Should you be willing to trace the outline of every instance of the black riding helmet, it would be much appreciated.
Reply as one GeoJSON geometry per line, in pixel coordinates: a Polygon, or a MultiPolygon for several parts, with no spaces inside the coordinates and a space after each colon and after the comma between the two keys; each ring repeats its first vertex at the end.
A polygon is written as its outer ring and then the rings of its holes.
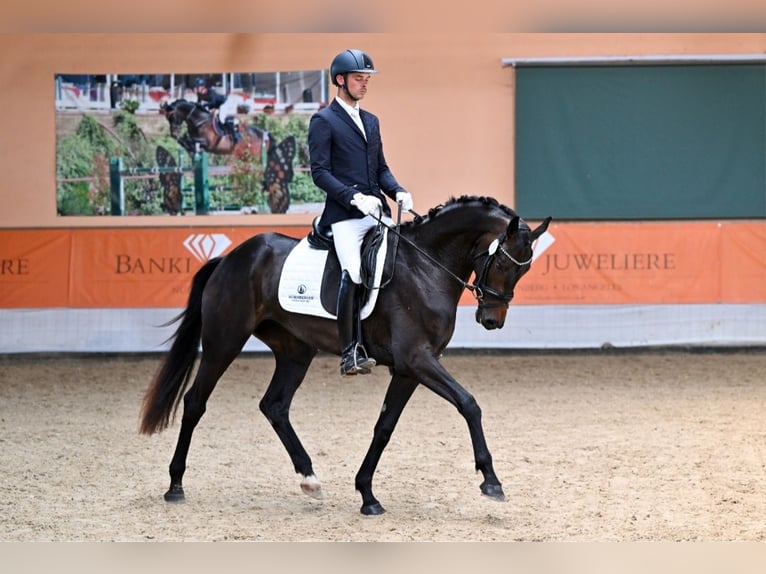
{"type": "Polygon", "coordinates": [[[331,80],[334,85],[338,86],[336,79],[337,74],[345,74],[353,72],[376,73],[372,60],[367,54],[360,50],[356,49],[349,49],[336,55],[331,64],[330,70],[331,80]]]}

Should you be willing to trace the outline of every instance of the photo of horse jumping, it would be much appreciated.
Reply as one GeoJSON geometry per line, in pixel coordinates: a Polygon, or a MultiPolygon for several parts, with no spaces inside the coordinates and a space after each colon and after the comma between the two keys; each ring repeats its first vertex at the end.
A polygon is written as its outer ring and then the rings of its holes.
{"type": "Polygon", "coordinates": [[[171,135],[188,153],[193,154],[197,151],[205,151],[212,154],[226,155],[235,153],[238,149],[251,148],[251,152],[257,155],[261,153],[261,147],[264,143],[264,132],[254,127],[239,125],[238,129],[240,137],[236,143],[231,135],[223,131],[220,126],[216,126],[216,119],[213,113],[198,103],[191,101],[180,99],[161,105],[160,113],[166,117],[168,121],[171,135]],[[187,128],[186,133],[182,134],[181,129],[185,124],[187,128]]]}
{"type": "Polygon", "coordinates": [[[294,135],[289,135],[279,142],[275,141],[268,132],[252,125],[244,125],[240,123],[236,126],[239,136],[237,141],[222,129],[213,113],[198,103],[181,98],[172,102],[163,104],[159,112],[168,120],[170,134],[193,158],[198,151],[221,156],[243,157],[246,152],[253,158],[261,158],[264,170],[262,186],[271,213],[286,213],[290,205],[289,188],[294,176],[293,162],[297,149],[294,135]]]}
{"type": "MultiPolygon", "coordinates": [[[[491,499],[506,500],[501,483],[496,475],[482,425],[481,410],[474,397],[440,364],[440,356],[453,336],[459,299],[466,288],[477,298],[476,321],[488,330],[503,328],[516,284],[531,267],[534,242],[547,230],[551,217],[533,229],[511,209],[489,197],[461,196],[429,210],[428,214],[389,230],[388,241],[403,240],[387,252],[397,254],[384,265],[385,288],[381,289],[371,315],[362,322],[362,334],[366,349],[379,365],[388,366],[391,378],[370,445],[354,480],[362,499],[361,514],[375,516],[386,511],[373,494],[372,482],[379,460],[404,409],[417,386],[423,385],[453,405],[468,423],[476,470],[482,473],[481,493],[491,499]]],[[[252,334],[272,350],[276,365],[268,387],[258,405],[289,454],[296,472],[302,475],[301,489],[308,495],[321,498],[322,491],[309,456],[288,419],[291,402],[318,351],[339,355],[340,344],[335,320],[284,311],[278,301],[278,287],[284,260],[300,240],[275,232],[255,235],[222,257],[209,260],[194,276],[186,308],[174,321],[180,321],[169,348],[145,394],[142,406],[140,432],[150,434],[166,430],[183,398],[183,412],[177,444],[169,467],[170,487],[163,497],[170,503],[184,500],[183,478],[192,435],[206,409],[206,403],[222,375],[239,354],[252,334]],[[199,366],[191,384],[193,371],[199,357],[199,366]]]]}

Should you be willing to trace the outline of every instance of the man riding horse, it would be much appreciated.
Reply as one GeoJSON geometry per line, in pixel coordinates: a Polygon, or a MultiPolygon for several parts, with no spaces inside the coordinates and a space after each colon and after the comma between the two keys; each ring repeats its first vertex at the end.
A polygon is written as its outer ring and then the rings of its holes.
{"type": "Polygon", "coordinates": [[[327,194],[319,225],[331,229],[335,248],[342,270],[338,299],[337,320],[342,352],[340,371],[342,376],[369,374],[377,361],[367,355],[361,340],[359,317],[361,302],[361,245],[366,232],[377,224],[379,218],[392,216],[385,196],[395,200],[405,211],[413,209],[413,198],[396,180],[384,157],[378,117],[358,106],[366,94],[370,76],[376,72],[370,57],[360,50],[350,49],[337,54],[330,65],[330,79],[337,88],[337,94],[329,106],[314,114],[309,123],[308,138],[312,178],[317,187],[327,194]]]}
{"type": "Polygon", "coordinates": [[[233,114],[223,113],[225,105],[227,101],[227,97],[210,88],[207,83],[203,78],[198,78],[195,83],[195,90],[198,99],[197,103],[203,107],[212,114],[217,113],[220,124],[224,133],[230,135],[234,144],[238,143],[241,138],[235,116],[233,114]]]}

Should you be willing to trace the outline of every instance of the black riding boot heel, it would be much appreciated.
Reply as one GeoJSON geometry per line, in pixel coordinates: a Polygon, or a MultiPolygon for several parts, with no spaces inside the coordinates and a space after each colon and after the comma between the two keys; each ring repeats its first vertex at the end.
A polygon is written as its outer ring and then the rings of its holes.
{"type": "Polygon", "coordinates": [[[339,373],[343,376],[350,376],[360,374],[369,374],[377,362],[368,356],[361,343],[361,335],[359,327],[359,312],[358,291],[360,286],[352,281],[348,271],[344,270],[341,279],[338,297],[337,319],[339,336],[341,344],[342,354],[339,373]]]}

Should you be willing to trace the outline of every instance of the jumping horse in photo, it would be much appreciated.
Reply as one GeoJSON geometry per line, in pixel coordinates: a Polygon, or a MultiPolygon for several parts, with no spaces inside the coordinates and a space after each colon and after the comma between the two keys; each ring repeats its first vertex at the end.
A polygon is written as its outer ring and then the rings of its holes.
{"type": "Polygon", "coordinates": [[[286,213],[290,205],[289,186],[294,176],[293,162],[297,149],[294,135],[289,135],[277,144],[269,136],[268,132],[253,126],[238,125],[239,141],[235,142],[230,133],[224,132],[213,113],[198,103],[182,99],[161,105],[160,113],[166,117],[169,123],[171,136],[192,156],[198,151],[204,151],[211,154],[228,155],[241,158],[247,154],[252,158],[265,158],[264,169],[263,188],[271,213],[286,213]],[[183,125],[188,129],[182,134],[183,125]]]}
{"type": "Polygon", "coordinates": [[[240,136],[239,141],[235,142],[231,135],[225,132],[218,123],[214,114],[199,103],[182,99],[167,103],[163,103],[160,108],[160,113],[166,117],[169,123],[171,137],[177,140],[182,147],[191,154],[203,150],[212,154],[226,155],[235,153],[235,151],[250,147],[254,154],[260,153],[263,142],[263,132],[252,127],[238,126],[240,136]],[[185,124],[188,131],[182,135],[181,130],[185,124]]]}
{"type": "MultiPolygon", "coordinates": [[[[550,217],[533,229],[512,210],[492,198],[463,196],[431,209],[425,216],[388,228],[387,259],[383,267],[383,284],[372,312],[360,325],[366,352],[389,369],[391,378],[368,450],[355,477],[355,486],[362,499],[361,513],[370,516],[385,512],[373,493],[372,480],[382,454],[409,399],[418,385],[423,385],[453,405],[467,422],[477,471],[482,473],[481,493],[494,500],[506,500],[484,434],[478,401],[441,365],[440,357],[453,335],[459,301],[464,290],[469,289],[478,301],[474,319],[488,330],[503,328],[516,284],[531,267],[534,241],[546,231],[550,217]]],[[[340,355],[340,343],[335,320],[283,310],[278,300],[278,287],[284,262],[300,240],[272,231],[253,236],[222,257],[209,260],[194,276],[186,309],[172,321],[180,323],[171,339],[172,343],[143,399],[140,432],[150,434],[167,429],[183,397],[183,412],[177,444],[169,468],[170,486],[164,497],[167,502],[184,500],[182,481],[194,429],[206,410],[206,403],[221,376],[238,355],[252,334],[272,349],[276,367],[259,406],[289,454],[296,473],[302,474],[301,488],[306,494],[319,498],[323,494],[311,460],[289,420],[290,404],[318,351],[340,355]],[[199,365],[192,385],[187,389],[199,354],[199,365]]],[[[336,263],[334,285],[336,294],[340,273],[336,263]]]]}

